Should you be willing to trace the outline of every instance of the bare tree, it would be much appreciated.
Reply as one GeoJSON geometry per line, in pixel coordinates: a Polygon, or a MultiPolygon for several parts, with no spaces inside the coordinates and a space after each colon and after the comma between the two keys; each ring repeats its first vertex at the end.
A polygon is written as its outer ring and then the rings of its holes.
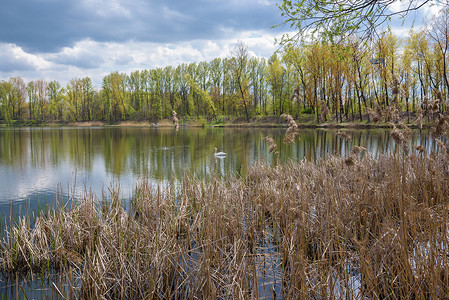
{"type": "Polygon", "coordinates": [[[247,87],[244,83],[246,82],[246,76],[247,76],[246,72],[248,60],[248,49],[246,45],[240,40],[234,47],[232,51],[232,55],[235,59],[235,62],[233,66],[233,70],[234,74],[242,99],[245,111],[246,119],[249,122],[249,116],[247,104],[247,99],[245,99],[245,94],[247,87]]]}

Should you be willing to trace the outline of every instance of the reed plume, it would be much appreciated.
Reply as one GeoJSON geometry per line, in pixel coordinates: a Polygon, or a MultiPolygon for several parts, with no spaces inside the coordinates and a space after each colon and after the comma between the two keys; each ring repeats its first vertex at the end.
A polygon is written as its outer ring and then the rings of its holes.
{"type": "Polygon", "coordinates": [[[329,109],[325,101],[323,100],[321,100],[320,103],[321,115],[320,113],[321,120],[326,121],[327,117],[327,116],[329,113],[329,109]]]}
{"type": "Polygon", "coordinates": [[[412,145],[413,147],[414,148],[421,154],[425,153],[426,150],[424,146],[422,145],[412,145]]]}
{"type": "Polygon", "coordinates": [[[279,154],[279,152],[278,151],[274,151],[276,150],[278,146],[274,140],[274,139],[268,136],[267,136],[263,139],[269,146],[269,152],[272,153],[279,154]]]}
{"type": "Polygon", "coordinates": [[[418,105],[417,110],[417,118],[416,122],[417,126],[421,131],[422,129],[423,112],[423,111],[420,105],[419,107],[418,105]]]}
{"type": "Polygon", "coordinates": [[[449,145],[447,145],[440,139],[436,138],[435,141],[436,141],[438,146],[442,149],[446,151],[445,152],[449,154],[449,145]]]}
{"type": "Polygon", "coordinates": [[[294,90],[291,96],[290,97],[290,101],[294,100],[295,99],[300,103],[304,103],[304,101],[300,95],[300,88],[298,85],[294,90]]]}
{"type": "Polygon", "coordinates": [[[381,118],[381,114],[380,116],[377,111],[369,107],[367,107],[367,112],[370,116],[371,120],[375,123],[376,123],[380,122],[381,118]]]}
{"type": "Polygon", "coordinates": [[[437,120],[432,129],[432,134],[434,138],[437,138],[445,134],[447,130],[449,123],[449,116],[444,116],[440,114],[437,120]]]}
{"type": "Polygon", "coordinates": [[[296,136],[299,135],[299,130],[298,126],[296,122],[292,116],[288,114],[282,114],[281,117],[285,119],[287,121],[288,127],[285,133],[285,135],[283,141],[285,144],[289,144],[293,142],[294,142],[296,136]]]}
{"type": "Polygon", "coordinates": [[[390,133],[391,137],[393,138],[397,145],[399,145],[402,149],[404,154],[407,155],[409,154],[410,148],[408,143],[410,135],[410,130],[405,124],[401,125],[402,129],[403,130],[401,130],[395,126],[396,125],[392,123],[388,123],[393,127],[393,129],[390,133]]]}
{"type": "Polygon", "coordinates": [[[400,93],[400,83],[398,79],[395,75],[393,75],[392,84],[392,91],[393,99],[392,104],[394,104],[398,102],[398,97],[400,93]]]}
{"type": "Polygon", "coordinates": [[[176,111],[173,111],[172,114],[172,122],[174,123],[174,127],[176,130],[177,132],[179,129],[179,120],[178,120],[176,111]]]}
{"type": "Polygon", "coordinates": [[[429,95],[425,95],[423,100],[422,105],[425,110],[427,110],[429,106],[430,100],[428,96],[429,95]]]}
{"type": "Polygon", "coordinates": [[[336,136],[338,136],[343,139],[347,141],[351,141],[352,140],[352,136],[344,132],[340,131],[336,133],[336,136]]]}
{"type": "Polygon", "coordinates": [[[357,155],[363,152],[367,151],[367,148],[360,146],[354,146],[352,150],[351,149],[351,154],[356,155],[357,155]]]}

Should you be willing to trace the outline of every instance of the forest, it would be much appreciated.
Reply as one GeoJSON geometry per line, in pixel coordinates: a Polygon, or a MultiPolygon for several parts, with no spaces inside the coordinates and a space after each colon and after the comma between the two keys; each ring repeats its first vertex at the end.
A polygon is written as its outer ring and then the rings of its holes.
{"type": "Polygon", "coordinates": [[[0,122],[9,125],[26,122],[30,124],[102,121],[109,123],[124,121],[155,121],[171,117],[174,110],[182,120],[201,118],[213,121],[225,116],[231,116],[247,121],[256,116],[261,116],[289,114],[297,118],[302,114],[310,114],[316,122],[378,121],[382,115],[388,122],[403,116],[407,122],[413,122],[418,114],[428,112],[435,115],[446,110],[446,96],[449,90],[448,68],[449,58],[449,13],[443,13],[424,29],[409,32],[408,37],[402,39],[391,33],[381,34],[369,44],[352,35],[337,44],[317,40],[287,45],[272,55],[269,59],[251,56],[246,45],[242,42],[237,43],[230,57],[152,69],[137,70],[129,74],[114,72],[103,77],[101,87],[94,86],[91,77],[74,78],[65,87],[57,81],[37,80],[26,82],[20,77],[0,81],[0,122]]]}

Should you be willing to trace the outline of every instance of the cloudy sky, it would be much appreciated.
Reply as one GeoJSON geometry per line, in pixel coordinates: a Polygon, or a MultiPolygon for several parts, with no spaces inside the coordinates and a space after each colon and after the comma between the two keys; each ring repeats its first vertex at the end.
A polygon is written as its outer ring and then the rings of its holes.
{"type": "Polygon", "coordinates": [[[41,78],[47,80],[59,80],[64,86],[70,79],[89,76],[98,88],[103,76],[113,71],[126,72],[191,62],[207,61],[217,57],[228,57],[233,46],[238,40],[246,43],[252,55],[269,57],[277,47],[274,43],[274,38],[289,29],[281,27],[273,30],[271,26],[283,22],[274,0],[192,0],[186,1],[164,0],[4,0],[0,12],[0,80],[20,76],[27,81],[41,78]]]}

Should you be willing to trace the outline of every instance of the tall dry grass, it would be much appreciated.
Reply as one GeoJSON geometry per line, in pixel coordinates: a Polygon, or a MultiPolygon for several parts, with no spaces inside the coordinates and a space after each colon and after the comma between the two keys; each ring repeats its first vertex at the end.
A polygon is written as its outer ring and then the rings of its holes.
{"type": "Polygon", "coordinates": [[[17,220],[4,232],[0,245],[0,267],[4,275],[57,272],[66,278],[58,288],[65,297],[92,299],[260,299],[268,298],[301,299],[381,298],[385,299],[440,299],[449,297],[449,163],[447,154],[391,155],[374,160],[368,154],[360,158],[355,150],[353,164],[347,165],[344,158],[332,157],[316,163],[303,161],[270,166],[259,163],[253,166],[245,177],[230,176],[226,178],[212,177],[204,181],[187,175],[180,186],[159,187],[144,182],[137,185],[135,193],[127,208],[119,201],[117,189],[112,189],[111,200],[106,202],[97,200],[91,195],[70,207],[55,207],[38,216],[33,227],[26,216],[17,220]]]}

